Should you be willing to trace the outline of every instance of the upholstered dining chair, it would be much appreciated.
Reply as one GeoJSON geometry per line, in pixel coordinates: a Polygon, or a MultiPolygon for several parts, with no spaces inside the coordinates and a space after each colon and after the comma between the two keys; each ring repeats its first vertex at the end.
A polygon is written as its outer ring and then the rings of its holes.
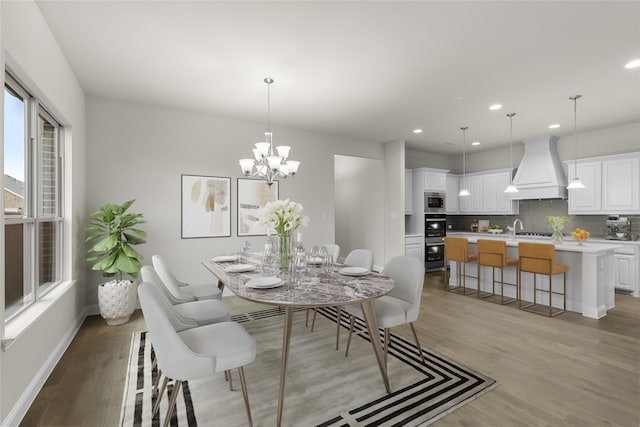
{"type": "MultiPolygon", "coordinates": [[[[409,323],[415,342],[423,364],[425,360],[413,322],[418,319],[425,273],[423,263],[414,257],[404,256],[399,256],[391,259],[384,267],[383,274],[392,278],[395,284],[391,292],[375,300],[374,304],[379,326],[384,329],[384,358],[386,364],[388,349],[391,344],[390,339],[390,328],[409,323]]],[[[350,316],[350,328],[345,357],[348,356],[349,349],[354,326],[355,318],[365,319],[359,305],[350,304],[344,307],[350,316]]]]}
{"type": "MultiPolygon", "coordinates": [[[[368,249],[352,249],[345,259],[343,264],[346,266],[357,267],[361,267],[371,271],[373,264],[373,252],[368,249]]],[[[336,340],[336,350],[339,350],[340,325],[342,306],[336,306],[337,321],[336,340]]],[[[311,332],[313,332],[317,310],[315,308],[311,328],[311,332]]]]}
{"type": "Polygon", "coordinates": [[[217,286],[212,284],[196,285],[191,285],[180,281],[175,277],[162,257],[158,255],[153,255],[152,260],[153,266],[157,274],[173,298],[170,298],[174,304],[206,299],[221,299],[222,295],[222,291],[217,286]]]}
{"type": "Polygon", "coordinates": [[[172,327],[175,321],[173,313],[166,308],[153,284],[144,282],[138,288],[138,294],[143,314],[159,367],[167,377],[172,378],[175,382],[163,426],[168,427],[173,412],[178,393],[183,381],[191,380],[238,368],[249,427],[253,425],[243,367],[255,360],[256,352],[254,339],[239,325],[233,322],[225,322],[201,326],[178,332],[172,327]]]}

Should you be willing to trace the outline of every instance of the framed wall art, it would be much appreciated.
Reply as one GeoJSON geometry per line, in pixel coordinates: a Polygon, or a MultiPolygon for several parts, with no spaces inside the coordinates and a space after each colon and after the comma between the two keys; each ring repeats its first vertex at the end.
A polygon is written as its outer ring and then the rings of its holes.
{"type": "Polygon", "coordinates": [[[182,209],[181,213],[182,223],[182,238],[231,237],[231,177],[188,175],[181,175],[182,183],[182,209]]]}
{"type": "Polygon", "coordinates": [[[267,235],[267,227],[259,223],[262,216],[262,210],[267,203],[277,200],[279,196],[278,182],[276,181],[270,186],[263,180],[238,178],[237,187],[238,200],[237,217],[237,232],[238,236],[267,235]]]}

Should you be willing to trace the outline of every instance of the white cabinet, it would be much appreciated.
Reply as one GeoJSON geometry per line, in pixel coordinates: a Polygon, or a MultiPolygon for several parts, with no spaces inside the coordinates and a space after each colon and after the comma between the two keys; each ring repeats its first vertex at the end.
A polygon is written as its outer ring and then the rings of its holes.
{"type": "MultiPolygon", "coordinates": [[[[569,190],[568,199],[568,214],[640,214],[640,153],[629,153],[627,154],[579,160],[577,164],[577,175],[586,187],[578,190],[569,190]]],[[[576,175],[575,161],[567,162],[569,180],[576,175]]]]}
{"type": "Polygon", "coordinates": [[[633,246],[626,246],[615,251],[615,288],[631,292],[636,297],[640,296],[640,285],[638,282],[640,279],[638,276],[640,273],[638,270],[639,266],[639,259],[638,248],[634,248],[633,246]]]}
{"type": "Polygon", "coordinates": [[[506,170],[492,171],[480,173],[467,174],[465,179],[460,179],[460,188],[462,188],[465,184],[471,195],[459,198],[459,212],[467,214],[517,214],[519,210],[519,205],[518,201],[511,200],[508,193],[504,193],[504,189],[510,183],[512,170],[506,170]]]}
{"type": "Polygon", "coordinates": [[[418,259],[424,263],[424,247],[423,238],[420,236],[405,236],[405,256],[409,256],[414,257],[418,259]]]}
{"type": "Polygon", "coordinates": [[[568,179],[570,180],[577,176],[585,186],[585,189],[568,190],[568,214],[579,213],[588,214],[601,212],[602,208],[601,201],[601,161],[583,161],[577,163],[577,175],[574,161],[568,164],[568,179]]]}
{"type": "Polygon", "coordinates": [[[459,191],[459,175],[448,174],[446,178],[446,214],[455,214],[459,213],[459,199],[458,195],[459,191]]]}
{"type": "Polygon", "coordinates": [[[448,171],[444,170],[439,170],[425,169],[424,178],[424,187],[425,191],[433,191],[446,192],[446,177],[448,171]]]}
{"type": "Polygon", "coordinates": [[[412,215],[412,185],[413,181],[412,172],[410,169],[406,169],[405,172],[405,215],[412,215]]]}

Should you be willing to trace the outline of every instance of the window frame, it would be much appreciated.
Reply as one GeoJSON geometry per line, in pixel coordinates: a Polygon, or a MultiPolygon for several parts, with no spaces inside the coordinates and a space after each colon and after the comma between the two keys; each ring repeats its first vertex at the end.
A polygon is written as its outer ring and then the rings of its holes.
{"type": "Polygon", "coordinates": [[[64,127],[43,104],[9,69],[5,69],[3,88],[20,96],[25,104],[24,189],[24,208],[21,216],[7,215],[3,211],[4,225],[23,224],[23,297],[7,307],[3,305],[7,302],[2,300],[5,324],[18,316],[63,282],[64,248],[64,206],[63,135],[64,127]],[[43,194],[43,182],[46,177],[44,172],[45,162],[43,152],[44,145],[39,131],[41,119],[47,122],[54,127],[53,137],[53,164],[56,169],[53,176],[55,201],[53,205],[53,213],[45,213],[43,194]],[[53,259],[51,267],[54,275],[51,282],[41,283],[40,271],[42,259],[40,255],[43,238],[41,224],[54,222],[53,233],[55,240],[52,245],[53,259]]]}

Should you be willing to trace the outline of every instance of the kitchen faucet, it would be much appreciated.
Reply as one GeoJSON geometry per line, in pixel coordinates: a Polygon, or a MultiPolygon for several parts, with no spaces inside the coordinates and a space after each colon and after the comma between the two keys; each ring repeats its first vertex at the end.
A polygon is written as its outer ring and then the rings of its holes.
{"type": "Polygon", "coordinates": [[[516,238],[516,224],[519,223],[520,225],[520,230],[522,230],[524,229],[522,221],[518,218],[517,217],[514,221],[512,228],[512,238],[515,242],[516,238]]]}

